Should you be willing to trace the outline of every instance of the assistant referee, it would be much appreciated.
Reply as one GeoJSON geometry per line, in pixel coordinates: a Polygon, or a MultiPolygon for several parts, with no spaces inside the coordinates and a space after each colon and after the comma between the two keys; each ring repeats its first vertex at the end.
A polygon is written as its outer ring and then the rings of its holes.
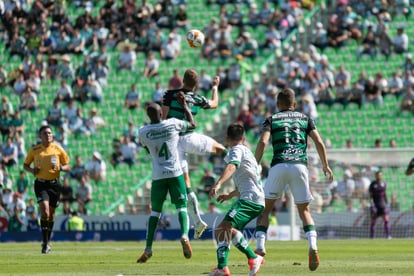
{"type": "Polygon", "coordinates": [[[50,242],[51,235],[53,228],[55,211],[60,199],[61,187],[59,180],[61,170],[62,171],[69,171],[69,157],[63,148],[59,145],[54,143],[52,130],[50,126],[46,125],[40,128],[38,133],[41,143],[32,147],[28,152],[23,169],[33,174],[36,178],[34,182],[34,189],[39,207],[41,218],[42,240],[43,240],[41,252],[43,254],[47,254],[51,251],[50,242]],[[33,162],[33,168],[31,165],[33,162]]]}

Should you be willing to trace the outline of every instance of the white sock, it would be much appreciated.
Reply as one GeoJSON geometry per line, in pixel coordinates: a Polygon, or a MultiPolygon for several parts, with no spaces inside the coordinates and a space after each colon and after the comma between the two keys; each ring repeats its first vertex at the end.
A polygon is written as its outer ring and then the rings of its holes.
{"type": "Polygon", "coordinates": [[[200,213],[198,207],[198,201],[196,196],[194,192],[191,192],[187,194],[188,200],[187,204],[188,210],[188,212],[193,221],[195,225],[199,224],[204,221],[202,221],[200,213]]]}
{"type": "Polygon", "coordinates": [[[265,247],[266,233],[262,231],[257,231],[255,235],[257,244],[255,248],[263,251],[265,251],[265,247]]]}
{"type": "Polygon", "coordinates": [[[306,232],[306,236],[308,240],[309,248],[310,249],[317,250],[317,232],[314,230],[310,230],[312,231],[306,232]]]}

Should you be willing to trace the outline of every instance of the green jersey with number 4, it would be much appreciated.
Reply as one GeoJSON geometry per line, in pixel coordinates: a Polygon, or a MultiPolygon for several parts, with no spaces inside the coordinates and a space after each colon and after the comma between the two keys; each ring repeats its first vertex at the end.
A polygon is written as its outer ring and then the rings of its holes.
{"type": "Polygon", "coordinates": [[[171,118],[156,124],[149,124],[140,128],[139,133],[139,139],[142,145],[148,148],[152,158],[152,164],[153,170],[151,179],[156,180],[175,177],[183,174],[179,160],[178,147],[179,137],[179,133],[187,130],[189,123],[184,121],[173,118],[171,118]]]}
{"type": "Polygon", "coordinates": [[[273,150],[273,156],[271,166],[281,163],[301,163],[307,165],[307,137],[310,132],[316,128],[314,122],[304,114],[294,111],[286,110],[274,114],[266,119],[263,125],[263,131],[270,131],[273,150]]]}

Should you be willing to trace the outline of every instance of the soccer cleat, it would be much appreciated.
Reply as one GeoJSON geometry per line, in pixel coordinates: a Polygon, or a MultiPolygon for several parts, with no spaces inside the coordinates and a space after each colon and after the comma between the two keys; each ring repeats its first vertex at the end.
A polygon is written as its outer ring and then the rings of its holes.
{"type": "Polygon", "coordinates": [[[49,254],[51,251],[51,247],[49,243],[46,244],[42,243],[41,248],[41,253],[44,254],[49,254]]]}
{"type": "Polygon", "coordinates": [[[205,222],[201,221],[195,225],[194,228],[194,239],[199,239],[207,228],[208,225],[205,222]]]}
{"type": "Polygon", "coordinates": [[[264,257],[266,255],[266,251],[263,249],[256,249],[254,252],[258,255],[264,257]]]}
{"type": "Polygon", "coordinates": [[[152,252],[148,251],[144,251],[144,253],[137,259],[137,263],[145,263],[148,259],[152,257],[152,252]]]}
{"type": "Polygon", "coordinates": [[[192,251],[190,243],[188,239],[184,238],[182,238],[181,241],[183,252],[184,257],[188,259],[191,258],[192,254],[192,251]]]}
{"type": "Polygon", "coordinates": [[[250,269],[249,276],[255,276],[259,272],[261,264],[265,263],[264,262],[264,258],[262,256],[258,255],[257,256],[257,257],[253,259],[254,258],[250,258],[248,261],[248,262],[250,269]]]}
{"type": "Polygon", "coordinates": [[[318,256],[318,251],[313,249],[310,249],[309,252],[309,268],[311,271],[315,271],[318,267],[320,263],[319,254],[318,256]]]}
{"type": "Polygon", "coordinates": [[[210,276],[230,276],[230,271],[228,267],[224,267],[223,269],[215,268],[213,270],[209,275],[210,276]]]}

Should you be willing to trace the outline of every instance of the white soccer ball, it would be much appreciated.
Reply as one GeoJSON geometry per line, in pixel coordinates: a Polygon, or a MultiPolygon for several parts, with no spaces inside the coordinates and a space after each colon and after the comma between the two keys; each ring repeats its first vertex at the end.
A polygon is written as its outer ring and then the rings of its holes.
{"type": "Polygon", "coordinates": [[[201,47],[204,43],[205,39],[205,35],[199,30],[194,29],[187,32],[186,39],[189,46],[193,48],[197,48],[201,47]]]}

